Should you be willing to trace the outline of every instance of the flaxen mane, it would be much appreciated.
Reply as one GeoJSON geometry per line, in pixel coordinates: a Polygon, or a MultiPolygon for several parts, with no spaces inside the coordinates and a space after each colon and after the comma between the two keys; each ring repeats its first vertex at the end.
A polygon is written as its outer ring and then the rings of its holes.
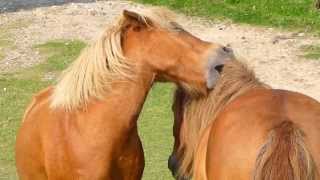
{"type": "Polygon", "coordinates": [[[197,97],[195,98],[187,95],[184,100],[184,109],[183,113],[184,123],[186,123],[181,140],[180,151],[181,155],[180,168],[180,174],[186,176],[192,176],[193,162],[195,150],[197,146],[198,141],[203,131],[208,125],[214,121],[216,117],[219,113],[228,103],[241,94],[250,89],[262,87],[268,87],[262,83],[255,77],[254,72],[249,69],[246,65],[238,61],[229,61],[225,66],[220,78],[217,83],[214,89],[210,93],[207,97],[197,97]]]}
{"type": "MultiPolygon", "coordinates": [[[[132,69],[133,65],[128,63],[123,53],[121,45],[121,38],[122,32],[127,20],[123,14],[119,19],[100,36],[97,41],[84,50],[82,52],[80,56],[63,73],[54,89],[52,97],[51,107],[56,108],[60,107],[66,110],[72,110],[81,107],[86,106],[91,98],[101,99],[108,90],[110,90],[110,85],[112,81],[123,79],[130,79],[134,74],[131,69],[132,69]]],[[[151,23],[150,27],[161,27],[170,30],[174,29],[177,25],[174,21],[174,15],[171,11],[161,8],[153,8],[151,9],[146,9],[140,12],[139,11],[140,20],[151,23]]]]}

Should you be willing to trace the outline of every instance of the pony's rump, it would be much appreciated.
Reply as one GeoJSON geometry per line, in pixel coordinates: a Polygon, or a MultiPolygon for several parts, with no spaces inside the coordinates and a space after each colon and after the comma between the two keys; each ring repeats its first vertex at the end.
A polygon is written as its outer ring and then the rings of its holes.
{"type": "Polygon", "coordinates": [[[273,128],[270,132],[268,136],[267,142],[261,148],[257,158],[253,178],[255,180],[315,180],[315,168],[312,157],[306,146],[304,142],[304,136],[303,132],[299,128],[295,126],[293,122],[287,121],[283,121],[277,126],[273,128]]]}

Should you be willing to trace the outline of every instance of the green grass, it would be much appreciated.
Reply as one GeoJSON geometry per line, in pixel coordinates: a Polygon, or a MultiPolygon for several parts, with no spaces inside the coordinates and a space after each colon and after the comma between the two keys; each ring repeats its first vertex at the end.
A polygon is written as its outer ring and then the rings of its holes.
{"type": "Polygon", "coordinates": [[[32,94],[42,88],[49,84],[46,82],[42,82],[37,80],[29,79],[19,79],[8,77],[1,77],[0,80],[0,118],[0,179],[15,179],[14,158],[14,147],[15,137],[16,131],[20,123],[22,115],[27,103],[29,102],[32,94]]]}
{"type": "Polygon", "coordinates": [[[304,51],[304,55],[303,56],[308,59],[313,59],[320,60],[320,45],[310,45],[306,46],[303,46],[302,49],[304,51]]]}
{"type": "MultiPolygon", "coordinates": [[[[39,50],[41,54],[47,58],[47,61],[34,67],[10,74],[0,74],[0,164],[0,179],[17,179],[15,171],[14,158],[14,145],[16,132],[20,124],[21,118],[28,103],[30,102],[32,95],[41,89],[53,83],[54,79],[44,79],[43,77],[49,73],[57,75],[73,60],[77,57],[80,51],[85,45],[83,42],[75,40],[73,41],[60,40],[58,41],[51,41],[40,45],[34,46],[35,50],[39,50]]],[[[168,84],[160,84],[155,86],[149,95],[139,120],[139,133],[142,139],[145,153],[146,164],[144,174],[144,180],[167,180],[172,179],[170,173],[167,168],[167,159],[171,151],[172,145],[172,117],[170,108],[171,104],[173,86],[168,84]]]]}
{"type": "Polygon", "coordinates": [[[242,23],[276,27],[303,30],[307,30],[305,31],[320,33],[320,11],[317,11],[314,6],[314,0],[136,0],[136,1],[149,4],[166,6],[191,15],[196,15],[206,17],[213,19],[222,19],[226,18],[238,23],[242,23]]]}
{"type": "Polygon", "coordinates": [[[172,149],[173,135],[172,133],[173,123],[171,110],[173,86],[166,84],[157,84],[153,89],[149,95],[139,120],[139,133],[142,139],[145,155],[146,162],[145,167],[143,179],[146,180],[168,180],[173,179],[167,167],[167,161],[172,149]]]}
{"type": "Polygon", "coordinates": [[[52,41],[47,43],[35,46],[35,48],[39,50],[41,54],[45,54],[48,58],[45,64],[41,64],[39,67],[41,70],[46,72],[51,71],[61,71],[66,68],[68,64],[74,60],[78,55],[79,54],[79,50],[83,49],[86,45],[84,43],[78,40],[69,41],[61,40],[55,40],[57,41],[52,41]]]}

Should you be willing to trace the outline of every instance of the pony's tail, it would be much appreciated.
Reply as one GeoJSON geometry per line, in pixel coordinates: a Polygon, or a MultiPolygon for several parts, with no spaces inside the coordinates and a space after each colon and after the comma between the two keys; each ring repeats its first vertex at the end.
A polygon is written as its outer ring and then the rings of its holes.
{"type": "Polygon", "coordinates": [[[304,142],[303,136],[304,136],[303,132],[290,121],[283,121],[283,122],[271,130],[266,144],[264,144],[259,153],[256,162],[253,179],[256,180],[315,180],[315,173],[316,169],[311,155],[309,151],[308,151],[304,142]]]}

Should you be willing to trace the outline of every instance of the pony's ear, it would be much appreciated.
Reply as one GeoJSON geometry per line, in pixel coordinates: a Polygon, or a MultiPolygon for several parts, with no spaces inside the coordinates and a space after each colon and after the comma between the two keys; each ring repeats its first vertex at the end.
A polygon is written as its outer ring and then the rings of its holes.
{"type": "Polygon", "coordinates": [[[123,16],[128,20],[135,21],[139,23],[139,24],[148,25],[147,19],[143,17],[139,14],[135,12],[127,10],[124,10],[123,12],[123,16]]]}

